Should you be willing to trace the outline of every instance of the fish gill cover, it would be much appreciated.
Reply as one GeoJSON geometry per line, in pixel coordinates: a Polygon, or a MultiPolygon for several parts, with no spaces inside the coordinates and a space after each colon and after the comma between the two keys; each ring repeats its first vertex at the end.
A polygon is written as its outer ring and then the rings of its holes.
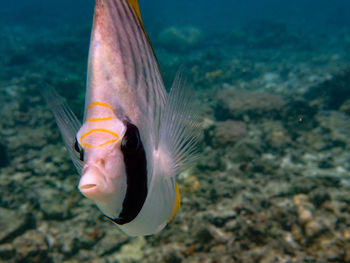
{"type": "Polygon", "coordinates": [[[64,147],[52,115],[41,98],[40,91],[49,86],[55,87],[82,119],[87,60],[94,1],[43,0],[2,2],[0,13],[0,210],[0,262],[256,262],[350,262],[350,256],[350,62],[350,35],[349,0],[326,1],[229,0],[218,3],[211,1],[178,1],[142,0],[140,4],[145,27],[153,44],[167,89],[181,64],[185,69],[188,87],[195,91],[195,103],[201,113],[201,125],[200,158],[193,168],[177,176],[182,199],[181,208],[171,223],[160,233],[152,237],[131,238],[126,236],[103,217],[89,200],[83,198],[76,188],[79,179],[64,147]]]}

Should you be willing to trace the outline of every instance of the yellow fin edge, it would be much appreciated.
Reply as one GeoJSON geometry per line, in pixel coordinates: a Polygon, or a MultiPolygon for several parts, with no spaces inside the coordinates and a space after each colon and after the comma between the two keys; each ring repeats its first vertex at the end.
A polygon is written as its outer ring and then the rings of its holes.
{"type": "MultiPolygon", "coordinates": [[[[152,50],[154,54],[154,51],[153,46],[145,29],[143,23],[141,16],[138,0],[127,0],[127,2],[130,7],[133,11],[140,23],[142,29],[152,49],[152,50]]],[[[157,60],[157,65],[160,72],[160,70],[159,65],[157,60]]],[[[156,61],[157,59],[155,55],[156,61]]]]}
{"type": "Polygon", "coordinates": [[[142,23],[142,21],[139,7],[138,0],[127,0],[128,3],[131,8],[134,12],[141,23],[142,23]]]}
{"type": "Polygon", "coordinates": [[[141,13],[140,12],[138,0],[127,0],[128,3],[131,9],[132,9],[139,21],[143,31],[144,31],[145,34],[148,39],[149,43],[150,42],[149,38],[145,30],[141,16],[141,13]]]}
{"type": "Polygon", "coordinates": [[[170,217],[169,222],[173,219],[178,210],[179,210],[181,202],[180,193],[180,192],[177,182],[176,185],[176,197],[174,205],[171,216],[170,217]]]}

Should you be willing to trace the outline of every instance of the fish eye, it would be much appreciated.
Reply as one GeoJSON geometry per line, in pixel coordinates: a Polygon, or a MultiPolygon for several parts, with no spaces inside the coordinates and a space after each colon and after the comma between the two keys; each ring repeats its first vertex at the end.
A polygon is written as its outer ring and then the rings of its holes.
{"type": "Polygon", "coordinates": [[[74,147],[75,151],[79,153],[80,154],[80,158],[78,158],[82,161],[84,161],[84,150],[80,148],[78,142],[76,138],[75,137],[74,147]]]}
{"type": "Polygon", "coordinates": [[[136,152],[138,149],[140,145],[140,139],[138,130],[136,127],[136,126],[130,124],[126,133],[123,138],[123,139],[121,143],[121,147],[123,151],[127,151],[131,153],[132,152],[136,152]]]}
{"type": "Polygon", "coordinates": [[[134,134],[130,136],[125,136],[122,141],[122,145],[121,143],[122,148],[128,151],[136,151],[138,149],[139,143],[139,139],[138,134],[134,134]]]}

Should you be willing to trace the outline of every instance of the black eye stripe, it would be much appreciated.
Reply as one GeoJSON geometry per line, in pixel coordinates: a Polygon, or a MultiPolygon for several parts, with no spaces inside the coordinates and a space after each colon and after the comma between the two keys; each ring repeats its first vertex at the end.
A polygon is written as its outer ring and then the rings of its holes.
{"type": "Polygon", "coordinates": [[[83,161],[84,161],[84,150],[80,148],[78,142],[76,138],[75,139],[74,148],[76,152],[78,152],[80,155],[80,160],[83,161]]]}
{"type": "Polygon", "coordinates": [[[123,142],[121,148],[123,155],[127,178],[127,188],[122,210],[117,219],[108,218],[116,223],[120,225],[128,223],[132,221],[139,213],[142,208],[144,203],[147,196],[147,166],[146,155],[139,133],[138,128],[134,125],[129,122],[126,122],[127,129],[123,139],[127,141],[123,144],[123,142]],[[135,141],[133,141],[131,146],[128,147],[127,139],[137,139],[137,146],[135,141]]]}
{"type": "Polygon", "coordinates": [[[80,149],[76,138],[75,137],[74,147],[75,151],[79,153],[80,153],[80,149]]]}
{"type": "Polygon", "coordinates": [[[121,145],[121,149],[123,152],[127,152],[130,155],[134,153],[136,153],[140,146],[140,137],[137,129],[134,131],[130,131],[126,133],[122,141],[121,145]]]}

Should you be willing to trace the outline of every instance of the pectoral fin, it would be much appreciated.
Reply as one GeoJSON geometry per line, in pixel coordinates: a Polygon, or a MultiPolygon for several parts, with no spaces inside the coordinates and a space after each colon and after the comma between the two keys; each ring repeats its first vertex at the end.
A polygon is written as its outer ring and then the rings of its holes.
{"type": "Polygon", "coordinates": [[[80,159],[80,154],[74,150],[75,140],[76,134],[81,125],[79,121],[75,115],[61,96],[51,87],[46,87],[42,93],[43,96],[54,115],[64,141],[65,145],[74,164],[80,175],[83,167],[83,163],[80,159]]]}

